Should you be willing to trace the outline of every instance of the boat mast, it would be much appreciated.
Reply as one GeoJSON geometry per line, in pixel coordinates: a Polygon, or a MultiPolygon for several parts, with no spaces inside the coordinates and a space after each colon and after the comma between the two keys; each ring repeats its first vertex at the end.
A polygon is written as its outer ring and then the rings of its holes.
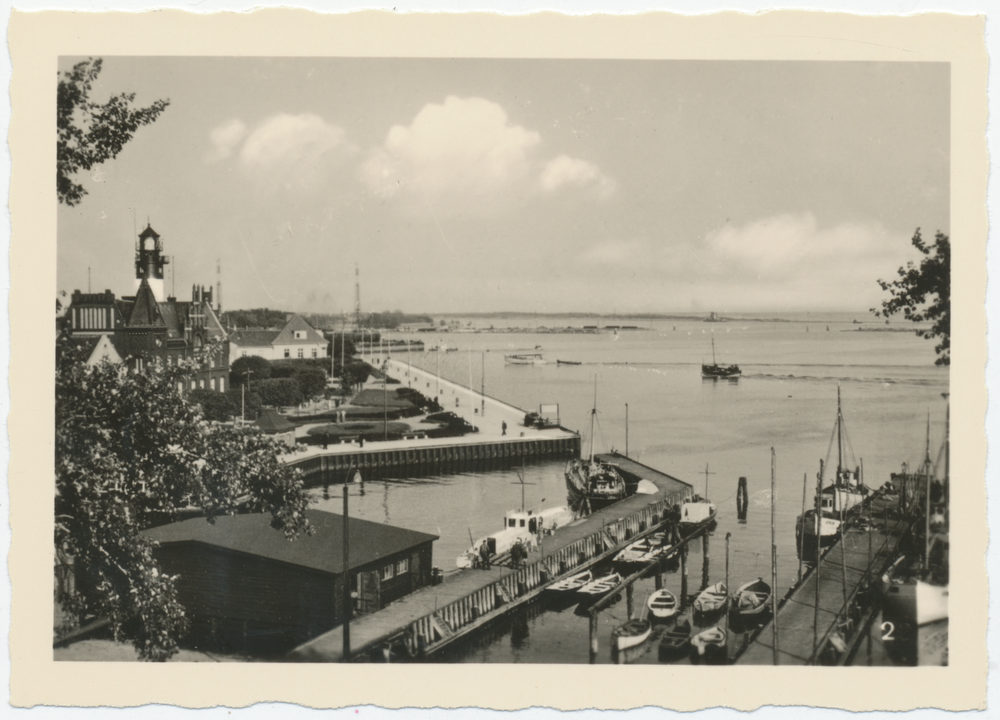
{"type": "Polygon", "coordinates": [[[838,397],[837,420],[837,434],[838,456],[837,473],[835,485],[839,485],[841,481],[842,463],[843,462],[842,451],[843,446],[842,441],[842,427],[843,421],[841,405],[841,393],[840,386],[838,383],[838,397]]]}
{"type": "Polygon", "coordinates": [[[931,501],[930,497],[931,493],[931,461],[929,452],[930,442],[930,412],[928,408],[924,466],[925,482],[925,531],[923,561],[923,570],[928,569],[929,565],[930,529],[931,501]]]}
{"type": "Polygon", "coordinates": [[[596,413],[597,391],[597,378],[595,373],[594,384],[594,400],[591,417],[591,437],[589,461],[593,464],[594,456],[594,441],[595,427],[596,413]]]}
{"type": "Polygon", "coordinates": [[[713,332],[711,339],[712,343],[713,357],[713,366],[717,366],[718,364],[716,359],[716,355],[714,341],[714,334],[713,332]]]}

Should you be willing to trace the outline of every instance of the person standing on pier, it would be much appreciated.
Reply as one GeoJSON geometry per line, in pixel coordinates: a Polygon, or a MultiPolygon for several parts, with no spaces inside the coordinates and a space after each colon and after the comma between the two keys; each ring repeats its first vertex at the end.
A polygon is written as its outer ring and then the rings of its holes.
{"type": "Polygon", "coordinates": [[[505,421],[502,421],[502,436],[505,436],[506,434],[507,429],[507,425],[505,421]]]}
{"type": "Polygon", "coordinates": [[[489,549],[488,544],[484,541],[480,546],[480,552],[481,564],[484,569],[489,570],[491,566],[489,549]]]}

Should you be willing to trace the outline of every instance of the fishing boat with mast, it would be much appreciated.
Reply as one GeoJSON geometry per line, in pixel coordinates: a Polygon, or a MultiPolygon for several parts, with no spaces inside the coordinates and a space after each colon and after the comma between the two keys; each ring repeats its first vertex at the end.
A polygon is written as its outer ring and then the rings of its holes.
{"type": "Polygon", "coordinates": [[[591,412],[590,451],[588,459],[573,459],[568,462],[565,471],[566,483],[572,506],[588,514],[625,498],[627,494],[626,482],[614,465],[596,459],[594,453],[594,443],[596,416],[596,377],[595,379],[594,404],[591,412]]]}
{"type": "MultiPolygon", "coordinates": [[[[817,541],[821,548],[830,546],[835,542],[848,512],[862,503],[871,491],[864,484],[862,465],[858,463],[851,467],[855,460],[848,437],[842,409],[840,389],[838,385],[837,400],[837,415],[831,440],[830,449],[836,442],[837,450],[837,467],[833,483],[824,487],[826,461],[821,459],[818,480],[816,507],[807,510],[797,518],[796,528],[797,546],[801,555],[813,556],[817,541]]],[[[827,461],[831,454],[828,448],[827,461]]]]}
{"type": "Polygon", "coordinates": [[[922,501],[920,511],[923,518],[912,546],[895,560],[881,577],[884,615],[917,626],[948,619],[949,550],[947,498],[948,438],[950,421],[946,420],[945,439],[943,443],[945,478],[940,484],[934,478],[935,474],[929,451],[930,422],[928,416],[928,427],[924,461],[922,465],[922,501]]]}
{"type": "Polygon", "coordinates": [[[702,377],[705,379],[734,379],[741,377],[741,369],[737,364],[721,365],[717,363],[714,339],[714,333],[712,336],[712,347],[713,361],[711,365],[702,363],[701,368],[702,377]]]}

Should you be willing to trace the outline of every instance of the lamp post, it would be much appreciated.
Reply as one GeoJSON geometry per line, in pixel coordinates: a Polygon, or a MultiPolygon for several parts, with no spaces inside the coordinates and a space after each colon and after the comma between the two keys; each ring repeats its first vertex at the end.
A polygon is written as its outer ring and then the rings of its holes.
{"type": "Polygon", "coordinates": [[[249,377],[253,372],[252,370],[248,369],[244,372],[244,383],[242,384],[241,397],[241,422],[245,424],[245,393],[246,387],[248,383],[249,377]]]}

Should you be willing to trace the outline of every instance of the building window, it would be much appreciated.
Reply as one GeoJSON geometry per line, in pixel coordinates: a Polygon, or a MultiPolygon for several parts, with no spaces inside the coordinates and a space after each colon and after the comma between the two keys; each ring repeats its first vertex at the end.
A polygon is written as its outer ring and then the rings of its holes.
{"type": "Polygon", "coordinates": [[[396,574],[398,575],[403,574],[408,572],[409,558],[404,558],[396,562],[396,574]]]}
{"type": "Polygon", "coordinates": [[[200,389],[204,389],[205,387],[205,380],[203,379],[201,379],[197,382],[199,382],[199,387],[200,389]]]}
{"type": "Polygon", "coordinates": [[[244,349],[242,352],[241,350],[241,357],[247,357],[247,353],[244,349]]]}
{"type": "Polygon", "coordinates": [[[381,573],[381,580],[384,581],[391,580],[394,576],[394,569],[392,565],[389,565],[382,568],[381,573]]]}
{"type": "Polygon", "coordinates": [[[312,348],[311,353],[311,357],[313,358],[317,358],[317,350],[316,348],[312,348]]]}
{"type": "Polygon", "coordinates": [[[219,391],[221,392],[225,392],[225,377],[220,377],[219,380],[219,391]]]}
{"type": "Polygon", "coordinates": [[[295,331],[294,334],[295,339],[306,339],[307,333],[306,335],[306,331],[295,331]]]}
{"type": "Polygon", "coordinates": [[[196,388],[196,384],[195,380],[191,380],[190,383],[190,389],[193,390],[196,388]]]}
{"type": "Polygon", "coordinates": [[[301,359],[304,358],[304,352],[303,348],[298,348],[297,353],[297,358],[301,359]]]}
{"type": "Polygon", "coordinates": [[[289,348],[285,348],[284,351],[284,358],[290,358],[290,350],[289,348]]]}

